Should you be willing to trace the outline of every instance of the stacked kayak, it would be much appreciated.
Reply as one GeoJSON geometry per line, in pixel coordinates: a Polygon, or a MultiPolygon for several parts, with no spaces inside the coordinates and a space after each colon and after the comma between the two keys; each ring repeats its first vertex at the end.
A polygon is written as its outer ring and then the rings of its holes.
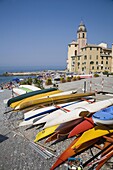
{"type": "Polygon", "coordinates": [[[94,114],[93,114],[92,118],[94,122],[94,123],[98,125],[99,124],[109,125],[113,125],[113,106],[110,106],[110,107],[103,109],[99,111],[94,114]]]}
{"type": "Polygon", "coordinates": [[[17,96],[20,95],[34,91],[39,90],[40,90],[40,88],[30,85],[21,85],[18,87],[13,88],[13,94],[17,96]]]}
{"type": "MultiPolygon", "coordinates": [[[[66,94],[62,95],[64,94],[60,94],[61,91],[57,90],[59,92],[59,95],[51,96],[52,95],[52,91],[51,94],[46,95],[46,97],[45,98],[41,98],[40,96],[40,99],[35,97],[35,96],[31,98],[24,100],[22,102],[15,106],[11,106],[16,110],[21,110],[26,108],[29,107],[37,105],[39,105],[43,104],[44,105],[53,104],[66,103],[64,102],[74,101],[86,96],[90,96],[95,94],[93,93],[87,93],[73,94],[73,93],[65,95],[66,94]]],[[[54,91],[53,94],[55,94],[54,91]]]]}
{"type": "Polygon", "coordinates": [[[8,108],[12,103],[23,100],[24,99],[35,95],[49,92],[57,90],[56,88],[48,88],[50,89],[45,89],[33,91],[25,94],[20,95],[16,97],[14,97],[8,100],[7,104],[8,108]]]}

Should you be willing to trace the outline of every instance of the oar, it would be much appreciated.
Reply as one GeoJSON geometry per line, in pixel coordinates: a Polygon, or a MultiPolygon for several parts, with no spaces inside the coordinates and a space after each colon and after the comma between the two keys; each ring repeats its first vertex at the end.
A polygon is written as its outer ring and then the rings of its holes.
{"type": "Polygon", "coordinates": [[[42,143],[37,142],[35,143],[41,146],[50,150],[54,152],[56,152],[56,149],[54,149],[48,146],[42,144],[42,143]]]}

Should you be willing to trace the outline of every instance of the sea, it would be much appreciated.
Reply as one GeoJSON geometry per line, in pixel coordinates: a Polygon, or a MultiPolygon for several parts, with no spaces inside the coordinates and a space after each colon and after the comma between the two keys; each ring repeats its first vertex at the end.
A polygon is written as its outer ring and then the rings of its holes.
{"type": "Polygon", "coordinates": [[[62,66],[61,67],[57,66],[42,66],[44,67],[38,66],[24,66],[16,67],[2,66],[4,67],[0,67],[0,80],[0,84],[9,82],[13,80],[15,78],[23,79],[29,77],[35,77],[30,75],[31,76],[1,76],[3,73],[10,72],[10,73],[17,72],[33,72],[42,71],[47,70],[45,71],[50,70],[63,70],[66,68],[62,66]]]}

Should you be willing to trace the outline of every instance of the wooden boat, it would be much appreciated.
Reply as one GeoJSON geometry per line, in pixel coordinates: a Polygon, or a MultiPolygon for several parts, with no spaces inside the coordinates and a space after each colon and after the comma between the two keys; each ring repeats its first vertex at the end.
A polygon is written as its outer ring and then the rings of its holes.
{"type": "MultiPolygon", "coordinates": [[[[56,91],[52,91],[40,94],[35,95],[24,99],[20,101],[15,102],[10,105],[10,107],[15,108],[16,111],[18,109],[19,109],[20,105],[26,105],[24,104],[28,102],[32,103],[34,99],[40,100],[38,99],[43,98],[41,99],[45,98],[43,97],[48,98],[46,97],[54,94],[57,94],[61,92],[60,90],[54,90],[56,91]],[[16,108],[17,108],[17,109],[16,109],[16,108]]],[[[28,106],[24,107],[24,108],[28,108],[26,107],[28,106]]],[[[33,106],[32,104],[31,106],[33,106]]]]}
{"type": "Polygon", "coordinates": [[[46,105],[49,104],[54,104],[63,103],[76,100],[80,99],[82,97],[94,95],[94,93],[79,93],[77,94],[73,94],[63,95],[51,97],[48,97],[40,99],[31,100],[21,103],[16,107],[15,106],[15,110],[20,110],[25,108],[28,107],[35,105],[46,104],[46,105]]]}
{"type": "Polygon", "coordinates": [[[48,115],[38,121],[36,121],[32,124],[35,125],[37,125],[41,123],[45,123],[46,122],[47,123],[53,120],[58,119],[58,117],[62,115],[63,114],[64,115],[68,113],[66,112],[70,112],[70,111],[75,109],[81,106],[81,107],[87,104],[89,104],[88,101],[79,101],[81,100],[78,101],[71,105],[63,108],[64,109],[60,109],[56,111],[55,111],[48,115]]]}
{"type": "Polygon", "coordinates": [[[7,105],[8,106],[12,105],[10,104],[17,101],[19,101],[28,97],[29,97],[39,94],[46,93],[52,91],[57,90],[57,88],[49,88],[47,89],[39,90],[28,93],[15,97],[8,100],[7,105]]]}
{"type": "Polygon", "coordinates": [[[84,117],[89,115],[100,110],[100,109],[105,108],[113,104],[113,98],[111,99],[105,100],[89,104],[86,105],[80,108],[77,108],[77,109],[70,112],[65,115],[62,115],[58,118],[60,119],[54,119],[51,121],[45,124],[44,128],[49,127],[54,125],[59,124],[70,121],[76,119],[81,118],[79,117],[84,117]]]}
{"type": "Polygon", "coordinates": [[[98,125],[98,124],[113,125],[113,106],[110,106],[110,107],[103,109],[93,114],[92,118],[94,122],[94,123],[98,125]]]}
{"type": "Polygon", "coordinates": [[[92,140],[82,144],[82,145],[77,146],[76,150],[73,150],[72,147],[79,139],[80,138],[78,138],[74,139],[74,140],[69,146],[58,158],[54,164],[50,169],[51,170],[53,170],[63,163],[70,157],[74,156],[80,153],[80,152],[85,150],[89,148],[96,143],[99,139],[99,138],[92,140]]]}
{"type": "Polygon", "coordinates": [[[58,139],[63,136],[68,136],[69,132],[77,125],[84,120],[82,119],[84,118],[78,118],[80,119],[73,120],[62,124],[58,126],[54,133],[54,134],[49,137],[48,138],[45,142],[47,143],[48,142],[58,139]]]}
{"type": "Polygon", "coordinates": [[[93,122],[92,117],[87,118],[89,117],[85,117],[83,121],[73,128],[71,132],[69,133],[68,138],[75,136],[88,130],[94,127],[94,120],[93,122]]]}
{"type": "Polygon", "coordinates": [[[41,131],[37,134],[35,139],[34,142],[37,142],[42,139],[52,134],[53,132],[54,134],[55,129],[59,126],[57,125],[54,126],[50,128],[47,128],[41,131]]]}
{"type": "Polygon", "coordinates": [[[88,141],[101,137],[108,134],[112,134],[113,133],[113,129],[111,129],[105,126],[95,126],[95,127],[83,133],[78,141],[73,145],[73,149],[82,144],[88,141]]]}

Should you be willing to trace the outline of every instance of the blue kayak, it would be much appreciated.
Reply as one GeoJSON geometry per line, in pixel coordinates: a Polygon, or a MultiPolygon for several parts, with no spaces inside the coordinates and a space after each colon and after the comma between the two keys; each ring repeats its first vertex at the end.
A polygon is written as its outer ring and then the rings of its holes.
{"type": "Polygon", "coordinates": [[[100,124],[109,125],[113,125],[113,106],[109,106],[109,107],[103,109],[93,114],[92,118],[95,124],[100,124]]]}

